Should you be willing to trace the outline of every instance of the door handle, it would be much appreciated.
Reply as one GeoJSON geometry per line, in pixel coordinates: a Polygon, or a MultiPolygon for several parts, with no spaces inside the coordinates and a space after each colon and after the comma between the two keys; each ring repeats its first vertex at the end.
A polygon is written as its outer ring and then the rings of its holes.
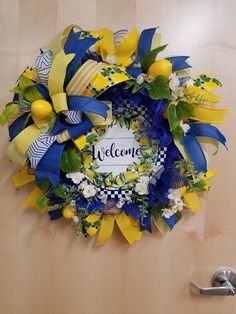
{"type": "Polygon", "coordinates": [[[230,296],[234,296],[236,293],[236,274],[233,270],[226,268],[222,268],[215,272],[212,278],[212,287],[209,287],[205,288],[201,287],[192,281],[191,282],[191,287],[196,290],[201,294],[208,295],[217,295],[230,296]]]}

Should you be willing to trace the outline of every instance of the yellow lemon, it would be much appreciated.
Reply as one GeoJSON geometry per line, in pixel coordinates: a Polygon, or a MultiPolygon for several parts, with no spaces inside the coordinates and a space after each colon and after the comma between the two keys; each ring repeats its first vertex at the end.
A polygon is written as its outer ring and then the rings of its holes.
{"type": "Polygon", "coordinates": [[[91,179],[95,178],[94,177],[94,172],[90,170],[88,170],[84,173],[91,179]]]}
{"type": "Polygon", "coordinates": [[[64,218],[69,219],[71,219],[75,214],[75,212],[69,207],[71,206],[66,205],[62,210],[62,214],[64,218]]]}
{"type": "Polygon", "coordinates": [[[92,237],[95,235],[98,229],[97,229],[94,227],[88,227],[86,230],[89,236],[92,237]]]}
{"type": "Polygon", "coordinates": [[[49,117],[49,116],[52,112],[52,107],[50,103],[45,100],[41,99],[37,100],[35,100],[31,105],[31,109],[32,115],[36,117],[37,118],[41,119],[45,119],[49,117]]]}
{"type": "Polygon", "coordinates": [[[122,180],[118,177],[116,180],[116,182],[118,185],[122,185],[123,184],[122,180]]]}
{"type": "Polygon", "coordinates": [[[132,173],[131,171],[127,171],[124,175],[125,179],[128,180],[135,179],[139,177],[139,174],[137,173],[132,173]]]}
{"type": "Polygon", "coordinates": [[[140,144],[143,145],[148,145],[149,141],[147,137],[145,136],[140,139],[140,144]]]}
{"type": "Polygon", "coordinates": [[[167,78],[169,77],[172,72],[172,63],[166,59],[160,59],[156,61],[149,67],[148,71],[148,75],[152,77],[154,79],[159,76],[163,76],[167,78]]]}
{"type": "Polygon", "coordinates": [[[147,166],[144,164],[142,165],[140,165],[138,169],[138,170],[140,173],[146,171],[147,170],[147,166]]]}
{"type": "Polygon", "coordinates": [[[88,168],[90,163],[91,163],[93,158],[92,159],[92,155],[85,155],[84,160],[84,162],[83,163],[85,168],[88,168]]]}

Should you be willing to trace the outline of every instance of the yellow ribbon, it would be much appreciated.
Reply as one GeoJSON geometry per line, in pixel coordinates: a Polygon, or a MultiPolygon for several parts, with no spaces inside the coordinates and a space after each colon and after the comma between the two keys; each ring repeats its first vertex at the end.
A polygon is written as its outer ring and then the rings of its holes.
{"type": "Polygon", "coordinates": [[[7,155],[10,160],[23,166],[25,164],[27,152],[29,147],[36,138],[40,135],[41,131],[35,124],[29,126],[20,132],[13,140],[10,144],[7,150],[7,155]]]}
{"type": "Polygon", "coordinates": [[[137,28],[133,28],[129,33],[125,35],[125,36],[118,45],[117,47],[114,47],[114,36],[112,30],[108,29],[101,29],[99,32],[100,40],[96,42],[95,47],[97,54],[100,55],[103,61],[116,65],[127,66],[131,63],[130,57],[136,52],[138,45],[139,36],[139,32],[137,28]],[[129,60],[129,62],[125,61],[129,60]]]}
{"type": "Polygon", "coordinates": [[[43,196],[43,191],[36,186],[36,188],[35,186],[31,193],[24,201],[21,205],[21,207],[25,208],[29,207],[27,208],[36,208],[37,206],[37,202],[38,196],[39,198],[42,194],[43,196]]]}
{"type": "Polygon", "coordinates": [[[25,166],[19,170],[13,177],[12,180],[13,178],[14,187],[16,188],[31,182],[35,180],[35,176],[31,174],[29,174],[27,165],[25,166]]]}
{"type": "Polygon", "coordinates": [[[59,112],[68,110],[66,93],[64,91],[64,82],[66,74],[66,70],[68,65],[72,60],[74,58],[75,54],[70,54],[66,55],[62,49],[56,56],[52,64],[52,66],[51,70],[49,74],[48,83],[48,88],[53,104],[54,108],[57,113],[59,112]]]}
{"type": "MultiPolygon", "coordinates": [[[[201,209],[201,202],[199,196],[200,195],[196,192],[191,192],[187,191],[186,187],[182,187],[180,190],[181,193],[184,200],[184,203],[188,209],[189,208],[192,212],[193,213],[195,213],[201,209]]],[[[210,187],[209,179],[210,179],[217,174],[217,171],[213,169],[208,169],[208,170],[204,176],[201,179],[205,181],[205,185],[204,189],[208,191],[210,187]]]]}
{"type": "Polygon", "coordinates": [[[209,105],[212,109],[217,102],[218,102],[221,97],[202,89],[196,86],[189,86],[184,89],[184,93],[187,98],[187,101],[192,104],[196,103],[200,104],[209,105]]]}
{"type": "Polygon", "coordinates": [[[194,105],[194,114],[195,114],[191,119],[207,123],[223,123],[227,121],[222,117],[229,111],[226,109],[211,109],[203,107],[198,105],[194,105]]]}
{"type": "MultiPolygon", "coordinates": [[[[142,233],[140,230],[138,221],[137,221],[129,216],[127,216],[123,211],[121,214],[117,215],[104,215],[102,218],[98,236],[96,243],[98,245],[102,245],[110,239],[114,228],[115,223],[115,221],[121,232],[129,244],[133,245],[136,241],[141,239],[142,233]]],[[[89,215],[86,219],[87,222],[94,222],[100,219],[100,217],[96,215],[92,214],[93,215],[89,215]]],[[[97,229],[93,227],[88,227],[87,231],[90,236],[94,236],[97,231],[97,229]]]]}

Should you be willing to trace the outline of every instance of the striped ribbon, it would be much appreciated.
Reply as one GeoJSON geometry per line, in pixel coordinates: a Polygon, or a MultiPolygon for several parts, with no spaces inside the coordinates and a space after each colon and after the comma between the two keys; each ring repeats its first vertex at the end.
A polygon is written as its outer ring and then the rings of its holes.
{"type": "Polygon", "coordinates": [[[38,75],[43,85],[47,87],[48,85],[48,81],[49,73],[51,69],[52,65],[52,52],[48,50],[44,51],[42,51],[40,55],[36,58],[35,63],[38,75]]]}
{"type": "Polygon", "coordinates": [[[66,88],[66,91],[68,95],[82,95],[84,90],[85,90],[88,85],[96,76],[99,72],[104,66],[105,64],[101,62],[97,62],[92,60],[88,60],[78,69],[70,81],[66,88]]]}

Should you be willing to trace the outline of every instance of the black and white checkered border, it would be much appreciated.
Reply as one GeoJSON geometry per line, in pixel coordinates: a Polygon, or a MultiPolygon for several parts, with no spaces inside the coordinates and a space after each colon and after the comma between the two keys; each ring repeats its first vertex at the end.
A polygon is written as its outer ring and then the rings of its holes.
{"type": "Polygon", "coordinates": [[[97,189],[101,196],[105,195],[106,196],[109,198],[113,198],[113,199],[117,198],[120,199],[124,199],[132,195],[133,191],[133,189],[128,189],[124,190],[118,189],[110,189],[102,188],[98,187],[97,189]]]}
{"type": "Polygon", "coordinates": [[[167,147],[159,147],[158,150],[158,157],[156,163],[157,166],[163,166],[165,163],[166,158],[167,154],[167,147]]]}

